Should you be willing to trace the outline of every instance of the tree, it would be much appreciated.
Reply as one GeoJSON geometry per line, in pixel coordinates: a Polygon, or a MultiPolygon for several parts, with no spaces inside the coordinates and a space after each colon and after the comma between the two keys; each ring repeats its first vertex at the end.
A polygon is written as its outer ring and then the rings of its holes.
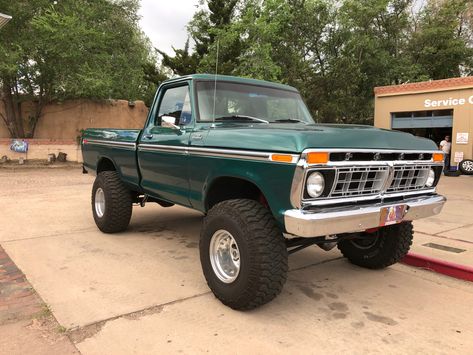
{"type": "Polygon", "coordinates": [[[158,87],[162,84],[161,83],[169,78],[169,75],[164,67],[162,63],[158,65],[158,59],[155,57],[143,64],[144,78],[144,87],[142,99],[149,108],[152,103],[158,87]]]}
{"type": "Polygon", "coordinates": [[[471,18],[473,9],[472,0],[451,0],[447,1],[429,3],[419,14],[418,28],[412,35],[410,49],[411,61],[419,68],[418,75],[413,79],[442,79],[459,76],[463,74],[471,74],[473,69],[473,58],[471,18]]]}
{"type": "MultiPolygon", "coordinates": [[[[177,49],[173,48],[175,56],[171,56],[159,50],[158,51],[163,58],[163,65],[171,70],[174,74],[181,75],[185,75],[200,72],[213,72],[215,68],[216,39],[223,36],[228,34],[227,29],[232,22],[234,16],[237,9],[238,0],[201,0],[199,10],[197,11],[188,25],[188,30],[190,38],[195,44],[195,50],[190,54],[189,41],[189,37],[183,49],[177,49]]],[[[239,54],[238,41],[226,42],[225,51],[222,51],[219,60],[220,74],[228,74],[234,60],[239,54]]]]}
{"type": "Polygon", "coordinates": [[[148,41],[142,34],[138,26],[138,0],[119,0],[115,1],[101,0],[62,0],[54,3],[44,0],[18,0],[14,2],[0,0],[0,7],[12,15],[13,19],[5,29],[4,37],[9,40],[0,43],[0,81],[5,112],[2,118],[9,130],[12,137],[32,137],[44,106],[49,102],[74,98],[90,98],[94,99],[123,98],[131,100],[143,97],[149,86],[144,79],[146,65],[153,62],[148,41]],[[23,117],[21,104],[26,101],[32,101],[35,107],[34,112],[28,117],[23,117]]]}
{"type": "Polygon", "coordinates": [[[173,47],[175,53],[174,57],[173,57],[158,49],[158,53],[162,56],[163,60],[162,61],[163,65],[171,70],[175,74],[181,76],[196,73],[199,62],[199,59],[197,53],[189,54],[189,40],[188,38],[183,49],[176,49],[173,47]]]}
{"type": "Polygon", "coordinates": [[[377,86],[471,74],[473,66],[473,36],[472,23],[473,5],[471,0],[443,0],[431,1],[419,9],[412,0],[344,0],[340,1],[320,0],[243,0],[232,2],[208,0],[201,3],[201,7],[188,26],[189,34],[196,44],[193,53],[186,44],[185,50],[186,56],[176,55],[177,63],[185,63],[186,58],[193,58],[192,65],[199,71],[213,72],[216,64],[217,38],[220,47],[219,64],[219,73],[243,76],[282,82],[295,86],[302,92],[315,119],[320,122],[371,123],[373,115],[373,88],[377,86]]]}

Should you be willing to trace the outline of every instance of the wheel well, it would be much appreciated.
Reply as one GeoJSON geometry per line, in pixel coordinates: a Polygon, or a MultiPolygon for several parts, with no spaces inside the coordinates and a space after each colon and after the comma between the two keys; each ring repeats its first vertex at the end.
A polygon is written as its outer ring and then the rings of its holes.
{"type": "Polygon", "coordinates": [[[268,203],[264,195],[258,187],[253,183],[243,179],[230,177],[221,177],[214,181],[211,185],[206,195],[206,201],[205,206],[207,211],[213,207],[216,204],[223,201],[233,199],[239,199],[243,198],[258,201],[266,207],[268,207],[268,203]]]}
{"type": "Polygon", "coordinates": [[[116,168],[114,164],[110,159],[106,158],[101,158],[97,165],[97,174],[104,171],[116,171],[116,168]]]}

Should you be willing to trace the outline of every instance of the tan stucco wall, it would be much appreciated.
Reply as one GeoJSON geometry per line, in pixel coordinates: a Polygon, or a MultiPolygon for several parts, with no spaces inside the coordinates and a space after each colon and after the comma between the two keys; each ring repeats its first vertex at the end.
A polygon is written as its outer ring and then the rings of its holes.
{"type": "Polygon", "coordinates": [[[48,158],[48,154],[54,154],[57,156],[59,152],[67,153],[67,161],[82,162],[82,155],[80,146],[74,140],[60,141],[53,141],[38,139],[26,139],[29,142],[28,153],[18,153],[10,150],[11,139],[0,139],[0,157],[7,156],[11,161],[16,161],[21,157],[29,160],[34,159],[45,160],[48,158]]]}
{"type": "Polygon", "coordinates": [[[396,94],[375,95],[375,113],[374,126],[382,128],[391,129],[391,113],[395,112],[432,110],[453,109],[452,147],[451,154],[451,162],[453,165],[454,156],[455,152],[463,152],[465,159],[473,159],[473,104],[468,101],[473,95],[473,87],[448,90],[424,92],[416,92],[396,94]],[[424,103],[426,99],[435,100],[444,100],[451,98],[458,99],[462,98],[466,100],[463,105],[456,105],[436,107],[425,107],[424,103]],[[469,133],[469,137],[468,144],[456,144],[456,133],[463,132],[469,133]]]}
{"type": "MultiPolygon", "coordinates": [[[[34,138],[55,139],[63,140],[66,139],[71,139],[75,140],[80,133],[80,129],[91,128],[142,128],[148,112],[147,108],[142,101],[136,101],[134,107],[128,107],[128,101],[122,100],[110,100],[98,102],[87,100],[74,100],[61,103],[54,103],[49,105],[44,108],[43,114],[38,123],[34,138]]],[[[9,138],[9,133],[3,122],[0,122],[0,138],[9,138]]],[[[28,113],[31,109],[31,105],[27,103],[22,105],[23,117],[28,117],[28,113]]],[[[4,111],[0,102],[0,112],[4,111]]]]}

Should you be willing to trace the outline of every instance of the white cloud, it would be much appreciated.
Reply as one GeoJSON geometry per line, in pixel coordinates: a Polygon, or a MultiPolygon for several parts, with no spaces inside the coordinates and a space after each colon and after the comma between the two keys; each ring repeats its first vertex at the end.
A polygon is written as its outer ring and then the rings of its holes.
{"type": "Polygon", "coordinates": [[[174,54],[172,47],[179,48],[183,47],[187,38],[186,25],[192,17],[197,8],[198,0],[174,0],[170,1],[156,0],[140,0],[141,6],[139,13],[141,17],[140,25],[145,34],[150,38],[153,46],[169,54],[174,54]]]}

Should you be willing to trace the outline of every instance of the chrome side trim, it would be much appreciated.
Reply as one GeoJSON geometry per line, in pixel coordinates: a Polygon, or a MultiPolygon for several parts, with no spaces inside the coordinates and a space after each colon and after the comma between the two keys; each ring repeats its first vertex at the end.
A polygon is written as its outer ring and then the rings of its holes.
{"type": "Polygon", "coordinates": [[[265,152],[249,151],[238,150],[211,148],[201,148],[189,147],[188,150],[190,155],[197,156],[204,156],[225,157],[241,159],[259,160],[266,161],[270,160],[272,153],[265,152]]]}
{"type": "Polygon", "coordinates": [[[83,145],[94,144],[92,145],[109,146],[116,148],[130,149],[135,150],[136,148],[136,143],[130,142],[109,141],[103,140],[90,139],[86,138],[86,142],[84,143],[83,141],[83,145]]]}
{"type": "Polygon", "coordinates": [[[412,198],[406,200],[398,203],[380,203],[368,206],[361,207],[349,206],[327,209],[321,212],[309,212],[298,209],[288,210],[284,212],[284,218],[286,231],[290,234],[301,237],[312,237],[365,231],[366,229],[375,228],[380,226],[381,211],[382,208],[403,204],[407,205],[407,211],[402,221],[410,221],[431,216],[440,213],[447,198],[440,195],[431,195],[412,198]]]}
{"type": "Polygon", "coordinates": [[[261,152],[255,151],[236,150],[230,149],[208,148],[189,146],[174,146],[154,144],[138,144],[138,151],[154,152],[152,151],[180,154],[186,154],[192,156],[205,156],[216,157],[231,158],[249,160],[268,161],[277,163],[281,162],[273,161],[272,158],[273,154],[277,154],[290,155],[292,160],[289,162],[284,162],[284,164],[296,164],[299,159],[299,155],[284,153],[261,152]]]}
{"type": "Polygon", "coordinates": [[[181,154],[187,154],[187,147],[185,146],[170,146],[164,145],[144,144],[139,144],[138,146],[138,150],[140,151],[153,152],[157,151],[158,152],[163,152],[181,154]]]}

